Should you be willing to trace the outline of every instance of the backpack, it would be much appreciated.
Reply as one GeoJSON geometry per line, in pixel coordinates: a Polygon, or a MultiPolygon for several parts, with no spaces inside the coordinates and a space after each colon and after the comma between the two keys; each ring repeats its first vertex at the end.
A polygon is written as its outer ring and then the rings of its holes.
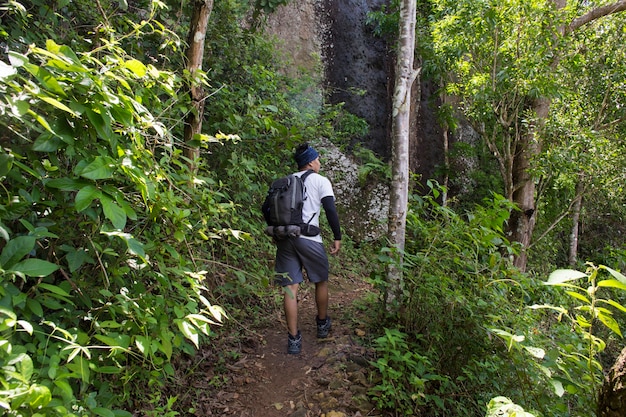
{"type": "Polygon", "coordinates": [[[277,179],[272,182],[270,187],[263,207],[265,216],[269,226],[266,230],[267,234],[277,238],[293,237],[302,234],[308,236],[314,236],[320,233],[320,229],[309,224],[312,218],[305,222],[302,216],[302,210],[304,202],[306,198],[306,189],[304,183],[307,177],[315,171],[309,170],[300,176],[292,174],[277,179]]]}

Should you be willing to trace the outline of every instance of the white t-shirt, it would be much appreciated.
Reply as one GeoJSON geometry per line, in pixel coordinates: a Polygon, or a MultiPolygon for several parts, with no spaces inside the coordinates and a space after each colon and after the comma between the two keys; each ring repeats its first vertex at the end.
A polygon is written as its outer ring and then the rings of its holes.
{"type": "MultiPolygon", "coordinates": [[[[305,178],[304,184],[305,190],[305,197],[302,214],[303,222],[319,227],[320,221],[320,215],[322,206],[321,201],[325,197],[330,196],[334,197],[334,194],[331,182],[326,177],[314,172],[305,178]]],[[[321,234],[316,236],[300,236],[300,238],[304,238],[320,242],[322,242],[321,234]]],[[[307,171],[301,171],[294,174],[299,176],[305,173],[307,171]]]]}

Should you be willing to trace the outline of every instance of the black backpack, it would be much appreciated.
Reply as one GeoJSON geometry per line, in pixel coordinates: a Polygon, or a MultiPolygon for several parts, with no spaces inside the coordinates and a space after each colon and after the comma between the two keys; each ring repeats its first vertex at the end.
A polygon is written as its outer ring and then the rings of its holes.
{"type": "MultiPolygon", "coordinates": [[[[263,208],[265,217],[270,227],[266,232],[272,235],[282,234],[286,229],[282,226],[298,226],[301,233],[295,233],[295,235],[302,234],[309,236],[314,236],[320,233],[319,228],[309,225],[312,218],[305,222],[302,216],[302,210],[304,202],[306,198],[306,191],[304,183],[307,177],[315,171],[309,170],[299,176],[292,174],[277,179],[273,181],[269,189],[263,208]]],[[[293,237],[294,233],[294,228],[289,228],[290,231],[289,235],[293,237]]]]}

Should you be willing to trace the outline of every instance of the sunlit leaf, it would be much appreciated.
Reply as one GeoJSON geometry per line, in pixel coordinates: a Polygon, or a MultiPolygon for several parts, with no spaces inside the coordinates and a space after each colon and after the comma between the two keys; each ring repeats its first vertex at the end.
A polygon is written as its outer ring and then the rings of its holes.
{"type": "Polygon", "coordinates": [[[622,334],[621,331],[617,322],[610,314],[606,314],[603,312],[599,312],[598,315],[598,319],[607,327],[616,334],[620,336],[621,338],[622,334]]]}
{"type": "Polygon", "coordinates": [[[623,290],[626,290],[626,283],[620,281],[616,279],[606,279],[598,282],[597,285],[599,287],[606,287],[615,288],[623,290]]]}
{"type": "Polygon", "coordinates": [[[146,75],[147,69],[146,71],[146,67],[141,61],[134,59],[130,59],[132,60],[129,60],[124,63],[124,67],[125,67],[130,70],[138,77],[143,77],[146,75]]]}
{"type": "Polygon", "coordinates": [[[76,117],[77,117],[77,114],[71,109],[62,103],[55,99],[51,97],[47,96],[41,96],[40,99],[62,110],[67,112],[76,117]]]}
{"type": "Polygon", "coordinates": [[[0,80],[2,80],[16,74],[17,72],[16,68],[3,62],[4,61],[0,61],[0,80]]]}
{"type": "Polygon", "coordinates": [[[551,273],[548,280],[545,284],[548,285],[554,285],[563,283],[587,277],[586,274],[576,270],[566,269],[559,269],[551,273]]]}

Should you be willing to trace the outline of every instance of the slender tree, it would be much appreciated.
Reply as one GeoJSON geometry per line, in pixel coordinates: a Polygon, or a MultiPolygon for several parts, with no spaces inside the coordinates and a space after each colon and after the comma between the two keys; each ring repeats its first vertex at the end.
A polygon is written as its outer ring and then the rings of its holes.
{"type": "Polygon", "coordinates": [[[196,136],[201,133],[206,94],[202,86],[201,70],[204,57],[204,47],[208,22],[213,8],[213,0],[195,0],[193,3],[193,8],[191,21],[188,38],[188,47],[186,55],[187,59],[187,69],[189,73],[189,91],[192,107],[186,118],[184,133],[185,145],[183,155],[188,158],[190,169],[195,170],[195,161],[199,155],[199,149],[193,142],[196,136]]]}
{"type": "Polygon", "coordinates": [[[405,245],[406,221],[408,202],[409,174],[409,142],[411,91],[412,86],[419,73],[414,67],[416,12],[416,0],[403,0],[400,5],[399,36],[398,40],[396,70],[392,115],[392,183],[390,195],[390,200],[388,230],[388,237],[391,245],[395,248],[397,255],[396,263],[390,264],[388,271],[388,284],[387,302],[388,307],[392,301],[399,301],[401,291],[403,254],[405,245]]]}

